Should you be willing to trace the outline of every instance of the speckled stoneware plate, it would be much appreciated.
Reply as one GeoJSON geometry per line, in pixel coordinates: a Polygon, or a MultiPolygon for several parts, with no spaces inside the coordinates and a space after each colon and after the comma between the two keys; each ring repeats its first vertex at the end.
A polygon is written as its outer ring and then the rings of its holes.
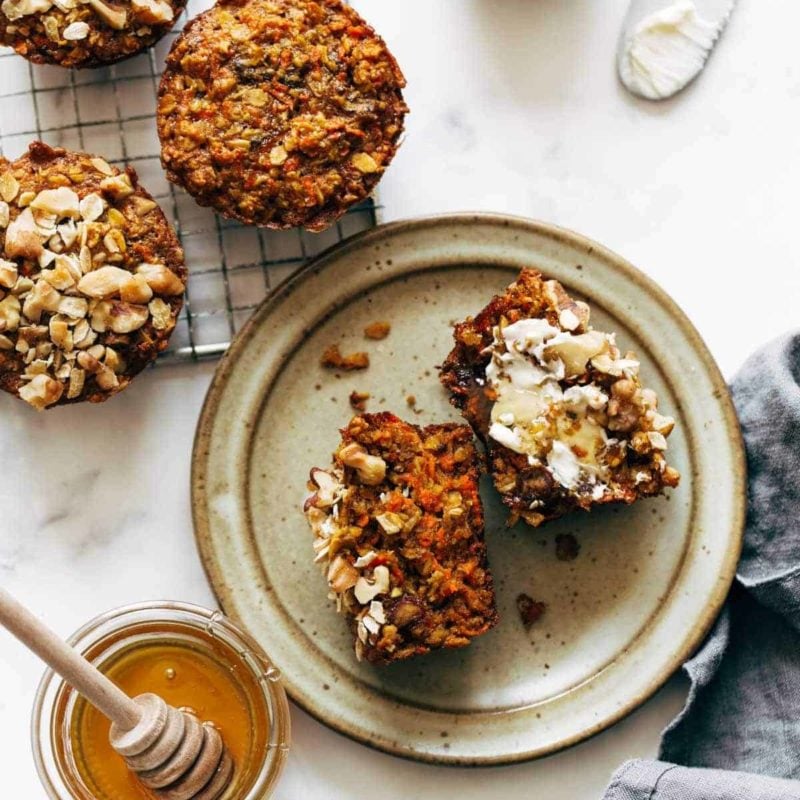
{"type": "Polygon", "coordinates": [[[290,697],[323,722],[362,742],[394,754],[438,763],[501,764],[540,756],[580,741],[618,721],[657,690],[701,641],[725,599],[740,551],[745,499],[744,463],[739,431],[725,383],[696,330],[664,292],[621,258],[579,235],[541,223],[504,217],[462,214],[381,226],[329,251],[283,285],[259,308],[220,364],[199,422],[193,462],[193,505],[197,538],[203,562],[224,611],[250,630],[282,670],[290,697]],[[525,266],[537,266],[592,303],[594,326],[618,331],[620,345],[640,353],[644,381],[657,389],[663,410],[679,420],[670,441],[670,459],[684,477],[677,491],[631,506],[575,515],[540,529],[504,528],[504,512],[488,484],[483,487],[489,552],[502,620],[498,627],[465,649],[434,654],[383,669],[356,662],[346,625],[327,599],[325,580],[312,561],[312,536],[300,511],[310,466],[328,464],[341,428],[352,414],[347,397],[354,388],[372,394],[368,410],[389,409],[420,424],[458,419],[438,382],[436,368],[451,348],[451,323],[478,310],[525,266]],[[367,371],[336,376],[318,366],[322,351],[336,341],[344,352],[366,348],[372,361],[367,371]],[[548,604],[546,614],[528,632],[521,626],[514,600],[522,592],[548,604]],[[557,560],[554,539],[565,532],[576,535],[581,551],[574,561],[557,560]],[[391,321],[391,336],[380,342],[366,342],[361,329],[374,320],[391,321]],[[417,397],[415,410],[405,403],[409,393],[417,397]]]}

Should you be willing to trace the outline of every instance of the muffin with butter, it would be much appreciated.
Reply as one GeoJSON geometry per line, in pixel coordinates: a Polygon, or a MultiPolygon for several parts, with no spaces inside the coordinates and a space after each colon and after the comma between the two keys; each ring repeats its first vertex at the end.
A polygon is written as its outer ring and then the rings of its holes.
{"type": "Polygon", "coordinates": [[[637,498],[656,495],[678,484],[680,474],[666,461],[667,440],[675,421],[659,412],[657,393],[641,384],[639,363],[634,353],[620,353],[613,334],[592,329],[589,323],[590,309],[586,303],[572,299],[557,280],[548,280],[536,269],[525,269],[503,294],[495,297],[481,312],[454,327],[455,346],[442,366],[440,377],[451,398],[486,446],[490,471],[504,504],[510,509],[509,525],[521,518],[534,527],[578,508],[586,510],[609,503],[633,503],[637,498]]]}

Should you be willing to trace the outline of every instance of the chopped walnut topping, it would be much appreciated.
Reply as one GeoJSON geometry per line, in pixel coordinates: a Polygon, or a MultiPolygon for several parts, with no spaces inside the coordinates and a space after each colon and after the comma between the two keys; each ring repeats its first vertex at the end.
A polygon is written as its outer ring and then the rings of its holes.
{"type": "MultiPolygon", "coordinates": [[[[120,297],[123,301],[142,304],[147,303],[153,298],[153,291],[142,274],[132,275],[128,273],[120,284],[119,291],[120,297]]],[[[159,319],[160,324],[156,325],[154,319],[154,326],[163,330],[164,319],[159,319]]],[[[169,307],[159,298],[156,300],[166,306],[168,312],[171,313],[169,307]]],[[[149,312],[156,317],[152,307],[149,312]]]]}
{"type": "Polygon", "coordinates": [[[65,352],[71,352],[74,346],[73,341],[72,332],[68,324],[67,320],[57,315],[50,318],[49,324],[50,340],[58,347],[65,352]]]}
{"type": "Polygon", "coordinates": [[[111,302],[106,325],[115,333],[120,334],[125,334],[130,333],[142,327],[147,321],[149,314],[148,308],[145,306],[122,302],[111,302]]]}
{"type": "Polygon", "coordinates": [[[131,0],[131,4],[133,8],[138,14],[139,19],[148,24],[160,24],[171,22],[174,17],[174,12],[171,6],[163,0],[131,0]]]}
{"type": "Polygon", "coordinates": [[[313,505],[318,508],[330,508],[336,501],[342,492],[341,475],[336,475],[318,468],[311,469],[310,477],[311,481],[316,485],[317,489],[308,499],[306,506],[306,510],[313,505]]]}
{"type": "Polygon", "coordinates": [[[139,197],[134,197],[133,200],[135,209],[137,216],[141,217],[145,216],[152,211],[157,208],[157,204],[154,201],[139,197]]]}
{"type": "Polygon", "coordinates": [[[60,313],[73,319],[81,319],[87,315],[89,306],[87,300],[81,297],[61,296],[56,312],[60,313]]]}
{"type": "Polygon", "coordinates": [[[371,579],[365,576],[360,576],[354,586],[354,593],[356,598],[359,603],[364,604],[368,603],[380,594],[384,594],[388,592],[390,587],[390,574],[388,568],[383,565],[378,565],[373,571],[371,579]]]}
{"type": "Polygon", "coordinates": [[[0,331],[7,333],[13,333],[19,330],[21,305],[19,301],[15,296],[9,295],[0,304],[0,331]]]}
{"type": "Polygon", "coordinates": [[[355,586],[360,578],[360,573],[343,558],[338,556],[330,562],[327,574],[327,578],[330,588],[335,592],[340,594],[355,586]]]}
{"type": "Polygon", "coordinates": [[[360,445],[354,443],[346,445],[339,450],[338,456],[346,466],[355,468],[362,482],[369,485],[377,485],[384,479],[386,472],[386,463],[379,457],[368,454],[360,445]]]}
{"type": "Polygon", "coordinates": [[[39,232],[31,210],[27,208],[7,226],[5,242],[5,254],[9,259],[18,258],[37,259],[43,252],[43,237],[39,232]]]}
{"type": "Polygon", "coordinates": [[[26,318],[33,322],[39,322],[44,311],[54,312],[58,311],[61,299],[61,295],[45,280],[39,280],[35,283],[31,292],[26,295],[22,311],[26,318]]]}
{"type": "Polygon", "coordinates": [[[165,301],[160,298],[154,298],[147,307],[151,315],[154,328],[158,330],[163,330],[168,328],[172,321],[172,312],[170,307],[165,301]]]}
{"type": "Polygon", "coordinates": [[[13,288],[17,280],[18,274],[18,270],[17,265],[13,262],[7,261],[0,259],[0,287],[9,289],[13,288]]]}
{"type": "Polygon", "coordinates": [[[69,374],[69,381],[67,393],[68,399],[74,399],[80,396],[83,390],[85,382],[85,371],[79,368],[72,368],[69,374]]]}
{"type": "MultiPolygon", "coordinates": [[[[184,291],[183,279],[166,265],[142,263],[141,258],[170,258],[169,252],[150,247],[141,233],[149,234],[148,223],[137,219],[157,207],[150,199],[135,195],[131,174],[118,174],[102,159],[64,153],[65,171],[35,172],[28,166],[0,174],[0,191],[4,233],[0,272],[0,350],[17,352],[14,362],[5,361],[5,374],[17,372],[23,380],[13,385],[13,391],[39,410],[64,400],[104,399],[100,392],[113,393],[130,381],[128,355],[141,346],[147,361],[154,356],[153,345],[172,328],[180,303],[166,303],[162,296],[176,297],[184,291]],[[30,191],[31,173],[40,179],[35,187],[47,179],[48,188],[30,191]],[[82,187],[88,175],[97,191],[82,187]],[[148,331],[137,339],[134,334],[149,323],[148,331]]],[[[38,148],[52,158],[53,150],[39,143],[38,148]]],[[[133,360],[133,375],[142,367],[133,360]]]]}
{"type": "Polygon", "coordinates": [[[20,397],[38,410],[42,410],[55,403],[60,399],[64,388],[62,383],[42,373],[36,375],[26,384],[20,388],[19,393],[20,397]]]}
{"type": "Polygon", "coordinates": [[[30,209],[42,211],[53,216],[53,222],[60,217],[78,218],[80,216],[78,195],[70,188],[62,186],[56,189],[40,191],[30,203],[30,209]]]}
{"type": "MultiPolygon", "coordinates": [[[[100,187],[102,190],[116,200],[121,200],[133,194],[133,187],[129,176],[125,172],[120,174],[106,178],[101,182],[100,187]]],[[[94,1],[99,3],[99,0],[94,1]]]]}
{"type": "Polygon", "coordinates": [[[126,270],[111,266],[105,266],[83,276],[78,283],[78,290],[83,294],[89,297],[104,299],[112,297],[119,294],[122,284],[131,277],[131,273],[126,270]]]}
{"type": "Polygon", "coordinates": [[[165,266],[160,264],[152,264],[142,263],[137,269],[137,274],[142,275],[145,279],[147,283],[154,292],[165,295],[179,295],[183,293],[185,286],[178,276],[165,266]]]}

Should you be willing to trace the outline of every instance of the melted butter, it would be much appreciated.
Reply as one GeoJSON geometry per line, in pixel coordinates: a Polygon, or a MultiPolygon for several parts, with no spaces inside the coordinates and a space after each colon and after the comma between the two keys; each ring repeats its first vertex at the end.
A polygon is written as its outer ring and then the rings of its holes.
{"type": "Polygon", "coordinates": [[[555,479],[564,487],[574,490],[583,482],[596,483],[605,477],[602,455],[607,443],[606,430],[589,415],[591,410],[603,411],[609,398],[595,385],[569,387],[564,393],[559,382],[566,376],[574,376],[585,372],[588,360],[609,350],[613,340],[609,335],[592,331],[578,335],[550,326],[546,320],[532,319],[520,321],[495,332],[495,341],[491,348],[492,358],[486,370],[487,381],[498,395],[491,411],[490,437],[517,453],[527,455],[530,463],[546,465],[555,479]]]}

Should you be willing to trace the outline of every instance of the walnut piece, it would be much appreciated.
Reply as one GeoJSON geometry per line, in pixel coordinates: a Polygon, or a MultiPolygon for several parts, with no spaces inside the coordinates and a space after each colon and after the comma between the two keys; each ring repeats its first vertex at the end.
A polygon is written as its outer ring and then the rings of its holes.
{"type": "Polygon", "coordinates": [[[179,295],[183,293],[185,287],[183,283],[177,275],[164,265],[158,264],[141,263],[137,268],[137,274],[142,275],[151,289],[158,294],[167,295],[179,295]]]}
{"type": "Polygon", "coordinates": [[[30,382],[21,387],[19,391],[20,398],[24,400],[38,410],[42,410],[55,403],[60,399],[63,392],[64,386],[58,381],[44,374],[38,374],[33,377],[30,382]]]}
{"type": "Polygon", "coordinates": [[[384,480],[386,473],[386,463],[382,458],[368,454],[362,446],[354,442],[341,448],[338,453],[339,458],[346,466],[356,469],[361,481],[368,485],[377,485],[384,480]]]}
{"type": "Polygon", "coordinates": [[[340,594],[355,586],[360,578],[359,572],[353,566],[349,564],[345,558],[339,555],[332,560],[328,568],[327,575],[328,584],[333,591],[340,594]]]}

